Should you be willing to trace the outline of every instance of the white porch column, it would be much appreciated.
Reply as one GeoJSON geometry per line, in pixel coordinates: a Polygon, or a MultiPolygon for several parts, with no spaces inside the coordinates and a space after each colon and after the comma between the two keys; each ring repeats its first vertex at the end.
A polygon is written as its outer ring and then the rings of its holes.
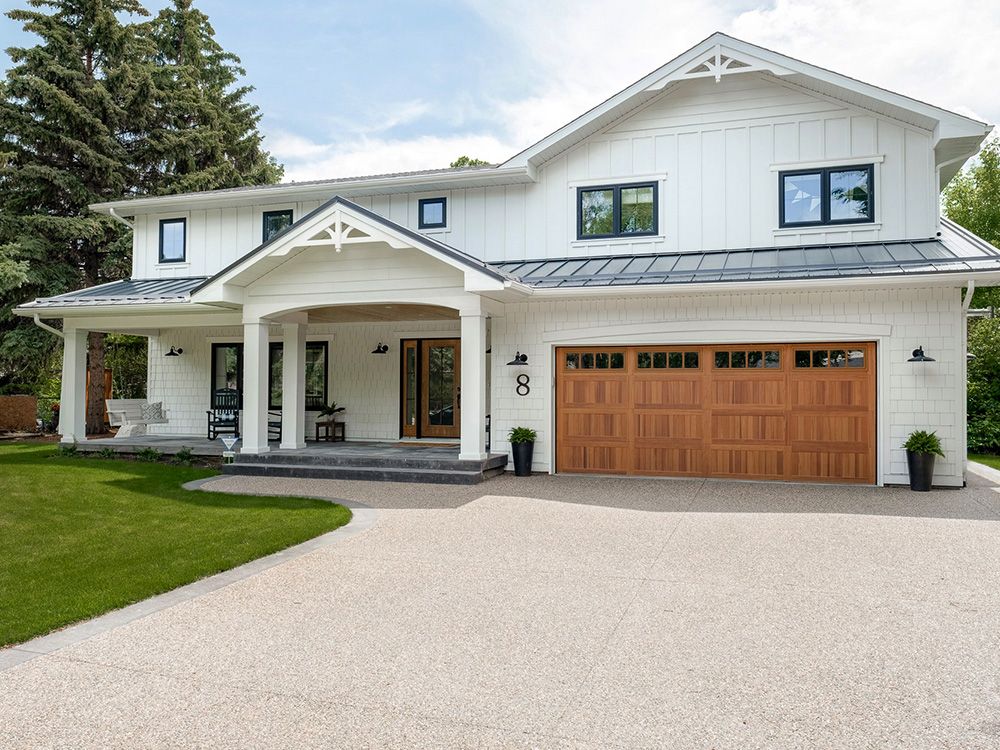
{"type": "Polygon", "coordinates": [[[86,431],[86,363],[88,330],[65,328],[63,339],[63,359],[60,400],[59,429],[62,443],[71,443],[84,440],[86,431]]]}
{"type": "Polygon", "coordinates": [[[265,453],[269,450],[267,440],[267,409],[269,401],[268,382],[269,321],[263,319],[244,323],[244,340],[243,415],[240,427],[242,452],[253,454],[265,453]]]}
{"type": "Polygon", "coordinates": [[[305,414],[305,367],[306,345],[306,325],[298,323],[284,323],[283,328],[282,384],[282,436],[280,447],[284,449],[305,448],[304,438],[305,430],[304,418],[305,414]]]}
{"type": "Polygon", "coordinates": [[[461,313],[461,431],[460,460],[481,460],[487,458],[485,445],[486,385],[487,372],[486,367],[486,316],[482,312],[471,314],[461,313]]]}

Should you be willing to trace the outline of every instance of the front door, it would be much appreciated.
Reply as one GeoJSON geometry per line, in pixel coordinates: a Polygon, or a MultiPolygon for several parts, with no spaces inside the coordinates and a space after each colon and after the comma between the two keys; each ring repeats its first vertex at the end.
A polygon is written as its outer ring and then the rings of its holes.
{"type": "Polygon", "coordinates": [[[419,381],[416,390],[419,395],[419,437],[460,438],[460,339],[430,339],[419,341],[419,381]]]}

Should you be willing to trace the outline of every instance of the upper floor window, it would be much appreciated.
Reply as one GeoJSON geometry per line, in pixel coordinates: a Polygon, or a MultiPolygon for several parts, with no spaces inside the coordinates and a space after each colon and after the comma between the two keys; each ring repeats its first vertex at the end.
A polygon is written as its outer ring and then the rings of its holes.
{"type": "Polygon", "coordinates": [[[657,183],[634,184],[578,188],[577,215],[578,239],[582,239],[652,235],[657,233],[657,183]]]}
{"type": "Polygon", "coordinates": [[[293,222],[293,212],[290,208],[285,210],[267,211],[262,213],[263,219],[263,224],[262,241],[267,242],[273,237],[282,232],[291,226],[293,222]]]}
{"type": "Polygon", "coordinates": [[[874,220],[874,166],[868,165],[788,171],[779,172],[779,227],[787,227],[870,222],[874,220]]]}
{"type": "Polygon", "coordinates": [[[446,197],[422,199],[418,200],[418,228],[423,229],[438,228],[442,228],[446,227],[446,197]]]}
{"type": "Polygon", "coordinates": [[[159,263],[165,263],[182,262],[186,260],[186,219],[182,218],[164,219],[159,222],[159,263]]]}

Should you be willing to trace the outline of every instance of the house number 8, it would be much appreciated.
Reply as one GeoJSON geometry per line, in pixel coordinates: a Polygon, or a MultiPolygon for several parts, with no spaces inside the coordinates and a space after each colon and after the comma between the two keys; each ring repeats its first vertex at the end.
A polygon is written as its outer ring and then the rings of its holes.
{"type": "Polygon", "coordinates": [[[529,385],[530,379],[527,374],[519,374],[516,379],[517,382],[516,389],[517,394],[524,397],[530,393],[530,389],[529,385]]]}

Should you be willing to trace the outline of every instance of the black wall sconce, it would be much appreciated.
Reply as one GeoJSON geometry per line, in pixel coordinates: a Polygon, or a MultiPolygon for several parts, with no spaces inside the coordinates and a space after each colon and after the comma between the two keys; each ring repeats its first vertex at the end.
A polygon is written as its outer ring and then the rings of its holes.
{"type": "Polygon", "coordinates": [[[163,355],[166,357],[177,357],[184,353],[182,348],[176,348],[173,346],[171,346],[169,351],[163,355]]]}
{"type": "Polygon", "coordinates": [[[379,342],[375,349],[370,354],[376,354],[383,355],[387,353],[389,349],[389,346],[380,342],[379,342]]]}
{"type": "Polygon", "coordinates": [[[930,357],[926,356],[921,345],[916,349],[912,351],[912,357],[907,362],[932,362],[937,361],[930,357]]]}
{"type": "Polygon", "coordinates": [[[528,357],[527,354],[522,354],[518,351],[515,355],[513,359],[506,364],[509,366],[523,366],[527,364],[528,357]]]}

